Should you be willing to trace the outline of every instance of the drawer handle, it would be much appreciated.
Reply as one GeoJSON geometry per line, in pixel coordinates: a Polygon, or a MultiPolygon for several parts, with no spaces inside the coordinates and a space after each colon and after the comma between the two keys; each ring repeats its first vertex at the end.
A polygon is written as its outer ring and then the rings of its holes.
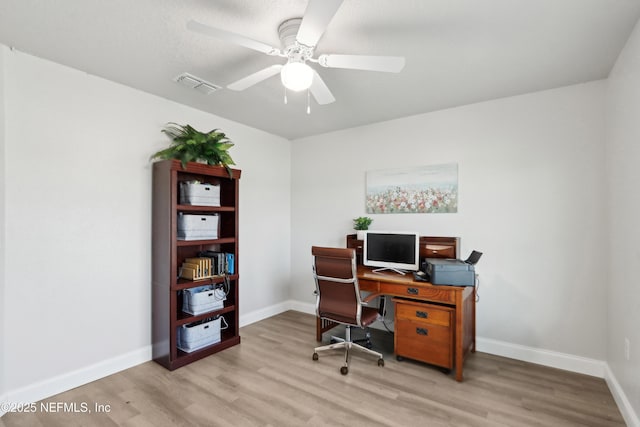
{"type": "Polygon", "coordinates": [[[428,336],[428,330],[425,328],[416,328],[416,333],[419,335],[428,336]]]}
{"type": "Polygon", "coordinates": [[[428,317],[428,313],[423,311],[416,311],[416,317],[424,319],[427,319],[428,317]]]}
{"type": "Polygon", "coordinates": [[[437,254],[439,252],[437,250],[433,250],[432,252],[433,254],[437,254]]]}
{"type": "Polygon", "coordinates": [[[416,288],[407,288],[407,293],[411,295],[418,295],[418,289],[416,288]]]}

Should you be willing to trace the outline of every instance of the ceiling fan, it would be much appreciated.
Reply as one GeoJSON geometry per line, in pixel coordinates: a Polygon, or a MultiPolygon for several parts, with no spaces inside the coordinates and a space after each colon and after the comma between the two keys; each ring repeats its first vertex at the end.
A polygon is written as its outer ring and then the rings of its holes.
{"type": "MultiPolygon", "coordinates": [[[[287,59],[287,63],[273,65],[258,71],[232,83],[227,86],[230,90],[241,91],[280,73],[282,82],[286,89],[294,91],[308,90],[314,97],[318,104],[323,105],[334,102],[335,98],[316,70],[310,67],[308,63],[316,63],[323,67],[399,73],[405,65],[405,58],[394,56],[379,56],[323,54],[314,59],[315,49],[327,26],[344,0],[309,0],[304,16],[287,20],[280,24],[278,32],[282,45],[282,50],[252,39],[191,20],[187,24],[188,29],[261,52],[271,56],[279,56],[287,59]]],[[[307,112],[310,111],[308,102],[307,112]]]]}

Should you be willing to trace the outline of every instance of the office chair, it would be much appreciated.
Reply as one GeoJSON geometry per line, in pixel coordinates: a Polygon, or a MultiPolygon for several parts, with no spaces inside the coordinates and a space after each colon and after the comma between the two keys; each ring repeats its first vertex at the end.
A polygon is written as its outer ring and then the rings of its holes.
{"type": "Polygon", "coordinates": [[[336,343],[314,348],[313,360],[318,361],[318,352],[336,349],[344,349],[345,354],[344,363],[340,370],[341,374],[347,375],[351,349],[359,350],[378,357],[378,366],[385,366],[382,354],[360,345],[351,340],[351,326],[363,328],[377,320],[379,312],[374,308],[366,307],[367,302],[378,296],[378,294],[372,294],[363,300],[361,297],[357,278],[355,258],[355,250],[351,248],[329,248],[312,246],[313,262],[313,271],[316,288],[316,313],[318,317],[341,324],[346,325],[345,338],[336,343]]]}

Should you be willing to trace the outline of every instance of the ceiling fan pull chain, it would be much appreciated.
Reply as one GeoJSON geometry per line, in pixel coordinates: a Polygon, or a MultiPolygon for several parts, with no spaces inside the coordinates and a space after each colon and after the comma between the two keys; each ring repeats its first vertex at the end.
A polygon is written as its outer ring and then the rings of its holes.
{"type": "Polygon", "coordinates": [[[307,114],[310,114],[311,111],[310,106],[310,91],[311,90],[307,89],[307,114]]]}
{"type": "Polygon", "coordinates": [[[288,103],[287,94],[287,90],[285,86],[284,89],[284,104],[287,104],[288,103]]]}

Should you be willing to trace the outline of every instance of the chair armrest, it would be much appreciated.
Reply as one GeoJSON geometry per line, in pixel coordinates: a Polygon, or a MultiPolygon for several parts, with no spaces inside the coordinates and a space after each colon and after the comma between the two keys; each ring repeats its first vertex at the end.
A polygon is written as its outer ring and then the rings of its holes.
{"type": "Polygon", "coordinates": [[[366,296],[366,297],[361,300],[364,305],[366,305],[372,300],[383,294],[380,293],[373,293],[366,296]]]}

